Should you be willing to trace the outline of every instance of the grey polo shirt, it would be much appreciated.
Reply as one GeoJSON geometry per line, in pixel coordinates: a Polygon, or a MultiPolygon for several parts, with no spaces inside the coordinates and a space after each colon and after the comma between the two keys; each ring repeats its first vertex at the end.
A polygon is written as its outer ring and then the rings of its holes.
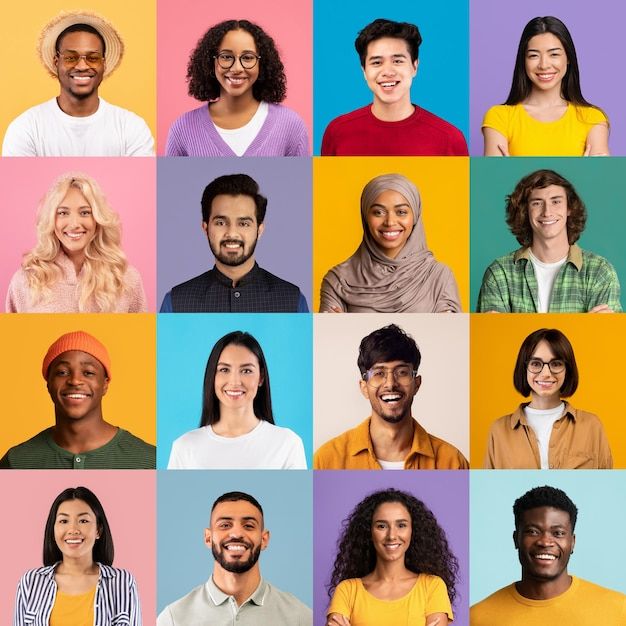
{"type": "Polygon", "coordinates": [[[210,578],[205,584],[197,587],[184,597],[167,606],[158,617],[156,626],[265,626],[312,626],[312,611],[292,594],[281,591],[262,579],[258,587],[248,599],[238,607],[234,597],[222,592],[210,578]]]}

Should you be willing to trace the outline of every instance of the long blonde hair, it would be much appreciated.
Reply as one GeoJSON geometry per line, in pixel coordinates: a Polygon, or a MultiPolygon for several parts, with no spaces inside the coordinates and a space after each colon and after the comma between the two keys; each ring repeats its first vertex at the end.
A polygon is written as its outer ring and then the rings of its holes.
{"type": "Polygon", "coordinates": [[[105,312],[114,311],[116,303],[125,288],[124,278],[128,264],[126,257],[121,248],[121,228],[118,214],[110,207],[96,180],[83,173],[70,172],[62,175],[56,180],[39,205],[37,220],[37,245],[23,257],[22,268],[26,275],[31,292],[31,300],[35,302],[49,296],[51,286],[63,278],[63,271],[55,261],[62,252],[61,244],[55,233],[56,211],[71,187],[78,189],[90,205],[96,225],[95,235],[85,248],[85,259],[81,270],[80,291],[78,306],[79,311],[94,310],[89,305],[93,300],[98,311],[105,312]]]}

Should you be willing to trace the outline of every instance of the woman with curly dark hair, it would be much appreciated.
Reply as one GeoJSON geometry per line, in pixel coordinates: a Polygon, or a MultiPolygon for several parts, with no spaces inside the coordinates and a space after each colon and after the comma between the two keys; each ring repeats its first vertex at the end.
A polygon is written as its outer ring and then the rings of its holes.
{"type": "Polygon", "coordinates": [[[286,97],[286,81],[283,65],[273,39],[259,26],[246,20],[228,20],[211,27],[199,41],[189,60],[187,72],[190,96],[208,104],[183,114],[171,126],[168,136],[166,150],[166,156],[305,156],[309,154],[307,131],[303,122],[295,112],[279,104],[286,97]]]}
{"type": "Polygon", "coordinates": [[[430,510],[418,499],[409,493],[391,488],[370,494],[358,504],[344,522],[328,591],[331,601],[327,611],[326,626],[446,626],[453,618],[451,603],[455,601],[458,564],[456,557],[451,553],[445,533],[430,510]]]}

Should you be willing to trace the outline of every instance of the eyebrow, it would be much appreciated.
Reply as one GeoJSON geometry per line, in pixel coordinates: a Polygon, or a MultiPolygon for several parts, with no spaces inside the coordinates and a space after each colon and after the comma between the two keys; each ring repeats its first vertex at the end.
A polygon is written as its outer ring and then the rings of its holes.
{"type": "MultiPolygon", "coordinates": [[[[230,53],[234,54],[234,51],[230,49],[222,49],[217,52],[219,53],[230,53]]],[[[257,54],[256,51],[248,49],[244,50],[243,50],[241,54],[249,53],[256,54],[257,54]]]]}
{"type": "MultiPolygon", "coordinates": [[[[214,520],[217,522],[215,523],[222,521],[234,521],[235,519],[234,517],[230,516],[222,516],[214,520]]],[[[259,521],[256,517],[252,516],[245,516],[241,518],[239,518],[243,521],[253,521],[259,523],[259,521]]]]}
{"type": "MultiPolygon", "coordinates": [[[[240,221],[250,221],[251,223],[255,219],[251,216],[238,216],[231,219],[237,220],[240,221]]],[[[231,218],[229,216],[223,215],[213,215],[212,217],[211,215],[211,220],[221,219],[226,220],[230,220],[231,218]]]]}
{"type": "MultiPolygon", "coordinates": [[[[57,516],[63,516],[68,517],[71,516],[67,513],[61,512],[57,512],[57,516]]],[[[86,511],[84,512],[78,513],[77,516],[80,516],[88,515],[92,514],[88,511],[86,511]]]]}
{"type": "MultiPolygon", "coordinates": [[[[257,367],[255,364],[251,362],[252,363],[245,363],[239,364],[239,367],[257,367]]],[[[225,366],[232,367],[231,363],[219,361],[217,364],[219,367],[220,365],[225,366]]]]}
{"type": "MultiPolygon", "coordinates": [[[[556,47],[546,50],[549,52],[563,50],[565,49],[562,47],[556,47]]],[[[534,49],[528,48],[526,52],[540,52],[540,50],[538,49],[534,49]]]]}
{"type": "MultiPolygon", "coordinates": [[[[395,53],[389,56],[391,56],[391,58],[407,58],[408,55],[405,53],[395,53]]],[[[374,55],[369,57],[368,56],[368,60],[376,60],[384,58],[384,56],[382,55],[374,55]]]]}
{"type": "MultiPolygon", "coordinates": [[[[392,208],[408,207],[411,208],[409,203],[407,202],[403,202],[396,204],[392,205],[392,208]]],[[[387,209],[387,206],[380,203],[374,202],[370,207],[370,208],[374,208],[375,207],[380,208],[387,209]]]]}
{"type": "MultiPolygon", "coordinates": [[[[84,360],[79,362],[79,364],[83,366],[88,365],[95,365],[100,361],[88,359],[90,360],[84,360]]],[[[55,367],[61,365],[70,365],[70,362],[66,360],[59,360],[55,365],[55,367]]]]}
{"type": "Polygon", "coordinates": [[[386,523],[393,522],[409,522],[409,520],[405,518],[399,518],[395,520],[378,519],[374,520],[374,523],[378,523],[382,522],[386,523]]]}
{"type": "MultiPolygon", "coordinates": [[[[549,196],[548,199],[564,198],[567,194],[557,194],[555,195],[549,196]]],[[[529,198],[530,201],[540,200],[544,199],[536,196],[534,197],[531,195],[529,198]]]]}

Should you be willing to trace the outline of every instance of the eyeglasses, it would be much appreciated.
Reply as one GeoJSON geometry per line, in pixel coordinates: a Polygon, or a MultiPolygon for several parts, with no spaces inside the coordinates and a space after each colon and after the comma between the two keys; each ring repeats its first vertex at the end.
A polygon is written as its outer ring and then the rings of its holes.
{"type": "Polygon", "coordinates": [[[231,53],[222,52],[212,57],[217,60],[218,65],[223,69],[230,69],[234,64],[237,59],[244,69],[251,69],[255,67],[261,57],[253,53],[249,52],[244,53],[237,57],[231,53]]]}
{"type": "Polygon", "coordinates": [[[553,359],[547,362],[537,358],[529,359],[526,364],[527,369],[530,373],[537,374],[541,373],[546,364],[552,374],[558,374],[564,371],[566,367],[566,365],[564,361],[560,359],[553,359]]]}
{"type": "Polygon", "coordinates": [[[417,376],[417,370],[415,370],[409,365],[401,365],[391,369],[392,368],[379,367],[371,368],[362,375],[363,380],[369,383],[372,387],[380,387],[387,379],[389,373],[392,373],[394,379],[397,383],[404,384],[410,383],[417,376]]]}
{"type": "Polygon", "coordinates": [[[72,52],[61,53],[57,52],[57,56],[62,60],[65,65],[73,67],[79,63],[80,59],[84,59],[87,65],[94,67],[100,66],[104,60],[104,55],[95,52],[82,55],[72,52]]]}

